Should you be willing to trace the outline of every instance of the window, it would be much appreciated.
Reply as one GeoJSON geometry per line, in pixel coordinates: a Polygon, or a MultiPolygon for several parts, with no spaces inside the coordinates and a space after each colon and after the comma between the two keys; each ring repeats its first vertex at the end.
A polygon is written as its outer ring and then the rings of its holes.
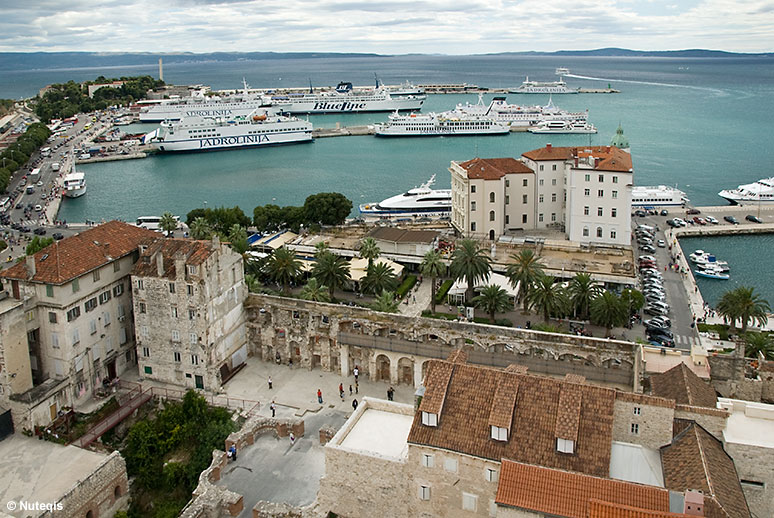
{"type": "Polygon", "coordinates": [[[602,207],[598,207],[597,214],[599,217],[603,216],[603,209],[602,207]]]}
{"type": "Polygon", "coordinates": [[[463,510],[472,511],[476,512],[477,508],[477,499],[478,499],[477,495],[467,493],[463,492],[462,497],[462,506],[463,510]]]}
{"type": "Polygon", "coordinates": [[[189,340],[191,344],[196,344],[198,341],[198,337],[196,333],[190,333],[189,336],[189,340]]]}
{"type": "Polygon", "coordinates": [[[601,227],[597,227],[596,232],[596,236],[601,239],[603,232],[601,227]]]}
{"type": "Polygon", "coordinates": [[[144,302],[140,302],[138,303],[139,313],[144,314],[146,313],[146,305],[144,302]]]}
{"type": "Polygon", "coordinates": [[[635,423],[632,423],[631,426],[631,433],[635,435],[638,435],[639,433],[639,424],[635,423]]]}
{"type": "Polygon", "coordinates": [[[587,227],[583,227],[583,237],[588,237],[589,235],[589,228],[587,227]]]}
{"type": "Polygon", "coordinates": [[[120,262],[118,261],[114,261],[113,266],[114,272],[119,272],[120,270],[120,262]]]}
{"type": "Polygon", "coordinates": [[[590,212],[590,207],[588,206],[584,206],[584,215],[588,216],[590,212]]]}
{"type": "Polygon", "coordinates": [[[498,480],[498,472],[496,469],[492,468],[485,468],[485,477],[486,481],[491,482],[497,482],[498,480]]]}
{"type": "Polygon", "coordinates": [[[528,194],[527,196],[526,194],[522,196],[523,204],[527,204],[528,202],[528,194]]]}
{"type": "Polygon", "coordinates": [[[611,217],[615,218],[616,216],[617,218],[617,208],[612,208],[611,211],[611,217]]]}
{"type": "MultiPolygon", "coordinates": [[[[545,180],[541,179],[539,181],[539,186],[543,186],[544,185],[544,181],[545,180]]],[[[542,167],[541,165],[541,169],[542,171],[542,167]]]]}
{"type": "Polygon", "coordinates": [[[426,412],[422,411],[422,424],[428,426],[437,427],[437,414],[433,413],[426,412]]]}
{"type": "Polygon", "coordinates": [[[522,223],[527,223],[527,214],[523,214],[522,217],[522,223]]]}
{"type": "Polygon", "coordinates": [[[57,323],[57,314],[54,312],[50,312],[49,311],[48,316],[49,323],[57,323]]]}
{"type": "Polygon", "coordinates": [[[173,354],[173,358],[175,363],[181,363],[181,354],[180,352],[174,351],[173,354]]]}
{"type": "MultiPolygon", "coordinates": [[[[544,169],[544,165],[542,164],[540,164],[539,169],[541,171],[545,170],[544,169]]],[[[541,186],[542,184],[542,179],[541,181],[541,186]]]]}
{"type": "Polygon", "coordinates": [[[495,221],[495,213],[494,211],[490,211],[489,214],[489,221],[495,221]]]}
{"type": "Polygon", "coordinates": [[[426,501],[430,500],[430,487],[428,486],[420,486],[419,489],[419,499],[422,500],[426,501]]]}
{"type": "Polygon", "coordinates": [[[505,187],[508,188],[510,184],[509,180],[507,178],[505,181],[505,187]]]}
{"type": "Polygon", "coordinates": [[[145,366],[144,369],[144,373],[147,374],[152,375],[152,367],[150,366],[145,366]]]}
{"type": "Polygon", "coordinates": [[[187,286],[187,293],[189,296],[193,296],[194,294],[194,286],[189,284],[187,286]]]}
{"type": "Polygon", "coordinates": [[[180,340],[180,334],[178,330],[172,330],[171,335],[173,341],[179,342],[180,340]]]}
{"type": "Polygon", "coordinates": [[[51,335],[51,343],[53,348],[59,348],[59,339],[58,334],[54,333],[53,333],[51,335]]]}
{"type": "Polygon", "coordinates": [[[147,357],[146,358],[150,357],[150,349],[147,347],[143,347],[142,350],[143,357],[147,357]]]}
{"type": "Polygon", "coordinates": [[[99,300],[100,304],[103,304],[107,302],[111,299],[111,294],[109,290],[104,292],[99,295],[99,300]]]}
{"type": "Polygon", "coordinates": [[[633,408],[633,414],[636,415],[641,415],[641,407],[636,406],[634,407],[633,408]]]}
{"type": "Polygon", "coordinates": [[[434,467],[434,456],[430,454],[422,454],[422,460],[421,458],[422,466],[426,467],[430,468],[434,467]]]}
{"type": "Polygon", "coordinates": [[[538,216],[538,220],[539,222],[543,222],[543,215],[541,212],[538,216]]]}
{"type": "Polygon", "coordinates": [[[552,213],[551,216],[551,221],[554,222],[556,221],[556,213],[552,213]]]}
{"type": "Polygon", "coordinates": [[[604,190],[600,189],[599,191],[598,189],[598,197],[603,197],[604,195],[604,190]]]}
{"type": "Polygon", "coordinates": [[[475,201],[471,201],[471,212],[477,211],[476,210],[476,203],[475,201]]]}
{"type": "Polygon", "coordinates": [[[100,274],[98,270],[95,270],[93,273],[93,281],[96,282],[100,280],[100,274]]]}
{"type": "Polygon", "coordinates": [[[555,202],[557,201],[557,197],[556,193],[552,193],[552,200],[550,201],[555,202]]]}
{"type": "Polygon", "coordinates": [[[588,189],[584,189],[584,196],[590,196],[590,189],[586,188],[588,189]]]}
{"type": "Polygon", "coordinates": [[[75,293],[79,291],[79,279],[74,279],[72,282],[72,292],[75,293]]]}
{"type": "Polygon", "coordinates": [[[616,231],[612,230],[610,233],[610,235],[611,239],[615,239],[616,237],[616,231]]]}
{"type": "Polygon", "coordinates": [[[26,319],[29,322],[34,320],[35,318],[35,312],[34,310],[30,310],[25,313],[26,319]]]}
{"type": "Polygon", "coordinates": [[[76,306],[68,311],[67,314],[67,321],[70,322],[76,319],[80,316],[80,307],[76,306]]]}
{"type": "Polygon", "coordinates": [[[475,232],[476,230],[476,222],[471,222],[471,232],[475,232]]]}
{"type": "Polygon", "coordinates": [[[604,181],[604,175],[600,174],[598,176],[598,181],[599,183],[603,183],[604,181]]]}
{"type": "Polygon", "coordinates": [[[476,193],[476,187],[475,185],[471,185],[470,188],[470,192],[472,193],[476,193]]]}
{"type": "Polygon", "coordinates": [[[49,297],[53,297],[54,295],[54,289],[53,285],[46,285],[46,295],[49,297]]]}
{"type": "Polygon", "coordinates": [[[118,297],[122,295],[124,291],[124,289],[123,284],[117,284],[113,289],[113,295],[114,297],[118,297]]]}
{"type": "Polygon", "coordinates": [[[96,320],[93,319],[89,321],[90,334],[96,334],[97,330],[96,320]]]}
{"type": "Polygon", "coordinates": [[[589,182],[590,180],[590,174],[585,174],[584,177],[585,182],[589,182]]]}
{"type": "Polygon", "coordinates": [[[552,186],[556,186],[556,179],[552,179],[552,186]]]}
{"type": "Polygon", "coordinates": [[[541,194],[539,196],[539,203],[543,203],[544,201],[544,196],[545,195],[541,194]]]}
{"type": "Polygon", "coordinates": [[[528,179],[523,179],[523,187],[527,187],[528,185],[528,179]]]}
{"type": "Polygon", "coordinates": [[[169,285],[169,292],[172,294],[176,293],[175,292],[175,284],[174,282],[170,282],[169,285]]]}
{"type": "Polygon", "coordinates": [[[98,305],[97,298],[95,297],[86,301],[84,305],[85,312],[89,312],[95,309],[98,305]]]}
{"type": "Polygon", "coordinates": [[[178,311],[177,307],[173,306],[171,308],[171,317],[174,318],[178,318],[178,311]]]}
{"type": "Polygon", "coordinates": [[[188,273],[191,275],[196,275],[197,273],[197,266],[193,265],[188,265],[187,270],[188,268],[188,273]]]}
{"type": "Polygon", "coordinates": [[[491,426],[491,438],[498,441],[508,441],[508,432],[507,428],[499,427],[495,426],[491,426]]]}
{"type": "Polygon", "coordinates": [[[446,471],[453,472],[457,472],[458,467],[458,463],[457,459],[453,458],[446,457],[444,460],[444,468],[446,471]]]}
{"type": "Polygon", "coordinates": [[[505,205],[509,205],[509,195],[506,195],[505,198],[505,205]]]}
{"type": "Polygon", "coordinates": [[[192,365],[196,365],[195,366],[199,364],[199,359],[197,354],[191,354],[191,361],[192,365]]]}
{"type": "Polygon", "coordinates": [[[122,345],[126,343],[127,341],[127,337],[126,328],[120,326],[119,331],[119,344],[122,345]]]}
{"type": "Polygon", "coordinates": [[[509,224],[509,215],[506,215],[505,218],[505,223],[506,225],[509,224]]]}
{"type": "Polygon", "coordinates": [[[141,290],[144,289],[143,282],[143,280],[142,279],[138,279],[137,282],[137,289],[141,290]]]}
{"type": "Polygon", "coordinates": [[[148,338],[149,336],[149,327],[147,326],[141,326],[140,330],[141,332],[141,336],[144,338],[148,338]]]}
{"type": "Polygon", "coordinates": [[[188,312],[188,316],[189,320],[194,320],[196,315],[195,309],[189,309],[188,312]]]}
{"type": "Polygon", "coordinates": [[[557,438],[557,451],[561,453],[565,453],[572,454],[574,451],[574,441],[566,439],[557,438]]]}
{"type": "Polygon", "coordinates": [[[492,203],[496,202],[495,201],[495,194],[494,192],[490,192],[489,198],[489,202],[492,203]]]}
{"type": "Polygon", "coordinates": [[[79,343],[80,341],[80,337],[79,330],[78,328],[74,328],[71,335],[72,339],[72,344],[73,346],[79,343]]]}
{"type": "Polygon", "coordinates": [[[617,184],[618,182],[618,178],[617,176],[613,176],[612,178],[612,182],[613,184],[617,184]]]}
{"type": "Polygon", "coordinates": [[[552,165],[552,170],[555,171],[557,170],[557,165],[555,164],[552,165]]]}
{"type": "Polygon", "coordinates": [[[617,199],[618,192],[617,190],[613,190],[611,194],[611,195],[613,199],[617,199]]]}
{"type": "Polygon", "coordinates": [[[110,312],[106,311],[104,312],[103,313],[103,326],[107,326],[110,325],[111,321],[111,316],[110,312]]]}
{"type": "Polygon", "coordinates": [[[761,489],[765,489],[765,484],[764,482],[742,479],[740,480],[741,484],[748,486],[752,488],[761,489]]]}

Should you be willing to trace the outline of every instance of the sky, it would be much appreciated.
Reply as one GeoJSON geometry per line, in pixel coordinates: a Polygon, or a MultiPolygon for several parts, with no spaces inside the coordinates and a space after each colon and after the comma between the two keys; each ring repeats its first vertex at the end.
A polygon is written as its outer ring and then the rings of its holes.
{"type": "Polygon", "coordinates": [[[323,0],[65,0],[0,0],[0,52],[64,51],[119,52],[311,52],[360,52],[386,54],[431,53],[448,54],[470,54],[516,51],[586,50],[607,47],[619,47],[640,50],[673,50],[699,48],[740,52],[770,52],[774,50],[774,0],[323,0]]]}

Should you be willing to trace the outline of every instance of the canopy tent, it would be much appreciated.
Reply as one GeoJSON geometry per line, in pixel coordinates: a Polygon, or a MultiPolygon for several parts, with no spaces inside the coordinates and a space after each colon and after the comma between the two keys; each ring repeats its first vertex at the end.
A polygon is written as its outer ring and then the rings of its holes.
{"type": "MultiPolygon", "coordinates": [[[[361,281],[367,274],[368,260],[363,258],[353,258],[350,262],[350,276],[352,281],[357,282],[361,281]]],[[[384,264],[388,265],[394,274],[399,277],[403,274],[404,266],[385,258],[381,257],[374,260],[374,265],[379,264],[384,264]]]]}
{"type": "MultiPolygon", "coordinates": [[[[518,283],[515,288],[511,286],[510,282],[506,276],[491,271],[489,275],[486,279],[477,282],[474,287],[474,291],[479,291],[483,288],[490,285],[496,285],[506,291],[509,297],[513,298],[514,300],[518,297],[520,285],[518,283]]],[[[448,299],[450,303],[458,304],[464,302],[465,294],[467,287],[467,282],[461,279],[457,279],[448,292],[448,299]]]]}

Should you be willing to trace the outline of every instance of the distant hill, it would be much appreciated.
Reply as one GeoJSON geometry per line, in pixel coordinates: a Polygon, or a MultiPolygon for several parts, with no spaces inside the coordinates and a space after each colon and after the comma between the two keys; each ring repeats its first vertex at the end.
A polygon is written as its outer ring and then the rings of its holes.
{"type": "Polygon", "coordinates": [[[523,52],[506,52],[486,55],[542,55],[565,56],[599,56],[622,57],[668,57],[693,58],[710,57],[714,58],[733,57],[737,58],[742,57],[774,57],[774,53],[738,53],[722,51],[701,49],[693,49],[662,51],[642,51],[618,48],[606,48],[590,50],[564,50],[552,52],[539,52],[535,51],[523,52]]]}

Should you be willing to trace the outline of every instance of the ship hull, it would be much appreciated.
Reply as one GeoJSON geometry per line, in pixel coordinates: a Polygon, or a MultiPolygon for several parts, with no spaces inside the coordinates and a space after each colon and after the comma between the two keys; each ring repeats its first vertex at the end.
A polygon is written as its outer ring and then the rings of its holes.
{"type": "Polygon", "coordinates": [[[68,198],[77,198],[83,196],[86,192],[86,187],[82,187],[82,188],[67,190],[63,192],[63,196],[67,197],[68,198]]]}
{"type": "Polygon", "coordinates": [[[278,133],[267,135],[241,135],[173,141],[167,140],[154,142],[159,151],[165,153],[188,152],[216,151],[233,149],[277,146],[312,142],[312,135],[310,130],[309,132],[284,134],[278,133]]]}
{"type": "Polygon", "coordinates": [[[355,98],[349,99],[315,100],[280,100],[283,111],[293,114],[314,114],[337,113],[378,112],[411,111],[420,110],[424,102],[424,98],[417,98],[399,97],[386,100],[361,101],[355,98]]]}

